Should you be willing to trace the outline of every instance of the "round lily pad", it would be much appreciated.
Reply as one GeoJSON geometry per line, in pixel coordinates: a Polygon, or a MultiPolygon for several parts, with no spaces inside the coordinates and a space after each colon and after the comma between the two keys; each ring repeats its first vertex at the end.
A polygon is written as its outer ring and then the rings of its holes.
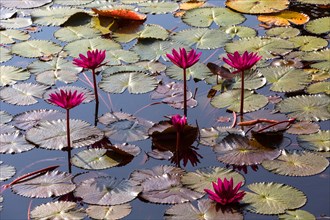
{"type": "Polygon", "coordinates": [[[14,126],[6,124],[0,124],[0,134],[13,133],[15,133],[17,130],[14,126]]]}
{"type": "Polygon", "coordinates": [[[47,56],[55,54],[61,51],[62,47],[55,43],[50,41],[42,40],[30,40],[18,43],[17,43],[12,46],[12,53],[16,54],[20,56],[31,58],[40,57],[45,55],[47,56]]]}
{"type": "MultiPolygon", "coordinates": [[[[6,29],[23,28],[31,25],[32,23],[31,18],[19,17],[15,17],[10,19],[4,20],[0,20],[0,27],[6,28],[6,29]]],[[[11,0],[7,0],[9,1],[11,0]]]]}
{"type": "Polygon", "coordinates": [[[28,79],[30,76],[29,72],[26,71],[26,69],[10,66],[0,66],[0,86],[3,86],[15,84],[18,81],[20,81],[28,79]]]}
{"type": "Polygon", "coordinates": [[[237,26],[233,25],[235,26],[227,26],[220,28],[222,30],[230,36],[232,37],[230,38],[235,38],[236,36],[240,38],[253,37],[257,36],[257,31],[254,29],[249,27],[243,26],[237,26]]]}
{"type": "MultiPolygon", "coordinates": [[[[207,67],[207,66],[201,63],[196,63],[196,64],[186,70],[186,79],[188,80],[192,78],[194,79],[198,79],[203,80],[211,75],[211,73],[207,67]]],[[[183,73],[182,69],[176,66],[177,65],[173,65],[166,69],[166,74],[172,78],[176,79],[177,80],[183,80],[183,73]]]]}
{"type": "Polygon", "coordinates": [[[57,30],[54,34],[55,38],[56,38],[59,40],[66,42],[70,42],[76,40],[84,39],[93,38],[97,37],[101,35],[101,32],[94,28],[91,28],[87,26],[68,26],[57,30]]]}
{"type": "Polygon", "coordinates": [[[226,6],[234,10],[244,13],[255,14],[272,13],[281,11],[287,8],[288,8],[290,2],[287,0],[279,0],[275,2],[270,0],[247,0],[243,1],[237,0],[227,0],[226,2],[226,6]]]}
{"type": "Polygon", "coordinates": [[[68,1],[64,0],[54,0],[55,5],[56,4],[65,5],[73,6],[78,5],[82,5],[90,3],[94,1],[95,0],[72,0],[68,1]]]}
{"type": "Polygon", "coordinates": [[[121,49],[119,50],[111,50],[106,52],[106,56],[109,61],[107,64],[110,65],[119,65],[123,63],[137,63],[135,62],[139,61],[139,55],[132,51],[123,50],[121,49]]]}
{"type": "Polygon", "coordinates": [[[8,49],[4,47],[0,47],[0,63],[6,62],[7,61],[11,59],[12,58],[11,51],[8,49]]]}
{"type": "Polygon", "coordinates": [[[154,167],[153,167],[150,169],[141,169],[133,171],[130,176],[130,179],[137,182],[142,183],[148,179],[154,177],[160,177],[166,175],[181,175],[185,173],[186,172],[182,169],[177,167],[166,165],[159,165],[154,167]]]}
{"type": "Polygon", "coordinates": [[[329,146],[330,140],[330,130],[322,130],[317,133],[308,135],[299,135],[297,138],[298,145],[306,149],[314,151],[330,151],[330,144],[329,146]]]}
{"type": "Polygon", "coordinates": [[[2,30],[4,31],[0,31],[0,44],[8,44],[15,43],[15,39],[20,40],[28,40],[30,37],[30,35],[25,32],[18,30],[2,30]]]}
{"type": "Polygon", "coordinates": [[[258,16],[258,20],[270,26],[274,25],[279,26],[287,26],[291,25],[291,23],[296,25],[300,25],[304,24],[309,21],[309,16],[303,13],[297,12],[295,11],[285,10],[280,12],[268,15],[260,15],[258,16]]]}
{"type": "Polygon", "coordinates": [[[15,167],[5,164],[3,164],[3,161],[0,161],[0,171],[1,169],[0,176],[0,182],[4,181],[10,178],[15,175],[16,171],[15,167]]]}
{"type": "Polygon", "coordinates": [[[327,47],[327,49],[307,53],[301,57],[302,60],[309,61],[313,61],[316,63],[311,64],[311,67],[329,72],[330,70],[330,64],[329,66],[330,58],[330,51],[327,47]]]}
{"type": "Polygon", "coordinates": [[[25,136],[21,134],[18,131],[14,133],[5,134],[1,134],[0,137],[0,153],[7,154],[21,153],[22,152],[28,151],[34,148],[35,146],[32,144],[26,141],[25,136]]]}
{"type": "Polygon", "coordinates": [[[2,0],[1,4],[5,7],[12,8],[21,8],[21,9],[36,8],[42,6],[51,2],[51,0],[2,0]]]}
{"type": "Polygon", "coordinates": [[[244,135],[244,131],[236,128],[222,127],[212,127],[210,128],[204,128],[200,130],[200,143],[207,146],[211,146],[213,147],[218,144],[226,137],[231,134],[235,134],[244,135]]]}
{"type": "Polygon", "coordinates": [[[299,134],[297,135],[306,134],[310,134],[318,132],[320,128],[320,126],[316,123],[309,122],[305,121],[300,121],[302,122],[297,122],[290,126],[290,128],[285,132],[292,134],[299,134]]]}
{"type": "Polygon", "coordinates": [[[305,29],[309,32],[316,34],[321,34],[326,33],[330,31],[330,26],[328,25],[330,22],[330,17],[323,17],[321,18],[320,18],[313,20],[310,21],[306,24],[305,29]]]}
{"type": "Polygon", "coordinates": [[[266,34],[267,36],[284,38],[289,38],[294,37],[300,34],[300,30],[296,28],[290,27],[274,27],[276,28],[272,28],[266,31],[266,34]]]}
{"type": "Polygon", "coordinates": [[[327,82],[319,82],[309,85],[306,90],[309,94],[312,94],[323,93],[323,92],[327,94],[328,95],[330,95],[330,82],[326,81],[327,82]]]}
{"type": "Polygon", "coordinates": [[[287,210],[285,214],[282,214],[278,216],[279,218],[279,220],[316,220],[315,216],[312,214],[304,210],[297,210],[291,211],[287,210]]]}
{"type": "Polygon", "coordinates": [[[293,42],[295,46],[299,48],[299,50],[304,51],[314,51],[326,47],[328,44],[327,40],[326,40],[322,38],[311,36],[297,36],[289,39],[289,41],[293,42]]]}
{"type": "Polygon", "coordinates": [[[133,208],[129,205],[131,204],[121,204],[123,205],[105,206],[100,206],[90,205],[87,209],[86,207],[86,212],[88,216],[94,219],[106,220],[106,219],[110,220],[117,219],[121,219],[125,217],[131,213],[132,209],[133,208]]]}
{"type": "Polygon", "coordinates": [[[4,124],[9,122],[11,121],[13,117],[8,113],[4,111],[0,111],[0,124],[4,124]]]}

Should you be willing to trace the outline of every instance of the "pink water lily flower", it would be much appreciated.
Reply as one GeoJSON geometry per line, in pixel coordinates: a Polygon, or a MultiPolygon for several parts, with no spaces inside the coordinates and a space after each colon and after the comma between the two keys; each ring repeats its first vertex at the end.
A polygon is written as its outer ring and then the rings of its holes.
{"type": "Polygon", "coordinates": [[[75,107],[82,103],[85,98],[84,95],[84,93],[78,93],[76,89],[72,94],[72,91],[71,90],[67,91],[61,89],[60,92],[55,92],[51,94],[50,95],[50,99],[49,97],[48,101],[62,108],[67,109],[67,110],[75,107]]]}
{"type": "Polygon", "coordinates": [[[230,204],[237,203],[242,200],[245,194],[244,190],[239,192],[239,190],[243,182],[239,182],[234,188],[233,183],[233,178],[232,178],[228,181],[225,177],[223,182],[219,177],[217,183],[216,182],[212,182],[213,188],[214,188],[214,192],[208,189],[204,189],[205,192],[209,195],[209,199],[221,204],[222,205],[226,205],[230,204]]]}
{"type": "Polygon", "coordinates": [[[186,50],[183,48],[179,48],[179,52],[174,49],[172,50],[172,54],[166,54],[166,55],[171,61],[173,63],[177,66],[183,69],[189,68],[199,61],[199,59],[202,53],[201,52],[197,54],[196,52],[197,51],[193,49],[187,54],[186,50]]]}
{"type": "Polygon", "coordinates": [[[257,53],[252,53],[254,52],[249,53],[246,51],[241,55],[237,52],[239,51],[235,51],[234,54],[227,54],[227,55],[229,59],[228,59],[224,57],[223,60],[226,63],[232,67],[237,69],[238,70],[232,73],[235,73],[242,72],[242,71],[250,69],[263,57],[257,55],[257,53]]]}
{"type": "Polygon", "coordinates": [[[96,50],[87,51],[87,57],[82,54],[79,54],[80,59],[78,58],[73,59],[73,64],[80,67],[89,69],[94,70],[99,67],[105,64],[101,63],[103,62],[106,56],[105,52],[107,51],[103,50],[100,50],[96,49],[96,50]]]}
{"type": "Polygon", "coordinates": [[[172,116],[171,118],[172,124],[178,132],[182,132],[184,128],[184,127],[187,123],[187,118],[184,116],[181,117],[178,113],[177,115],[172,116]]]}

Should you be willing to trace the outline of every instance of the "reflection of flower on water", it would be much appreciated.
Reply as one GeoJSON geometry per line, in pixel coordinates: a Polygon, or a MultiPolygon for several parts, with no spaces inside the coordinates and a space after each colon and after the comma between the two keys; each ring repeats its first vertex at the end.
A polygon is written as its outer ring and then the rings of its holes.
{"type": "Polygon", "coordinates": [[[248,172],[248,167],[250,167],[253,171],[257,172],[258,168],[258,165],[254,165],[248,166],[244,165],[238,166],[240,165],[231,165],[227,164],[226,167],[226,168],[230,168],[230,166],[232,166],[233,171],[234,170],[243,171],[246,175],[248,172]]]}
{"type": "MultiPolygon", "coordinates": [[[[187,164],[189,160],[192,166],[196,166],[201,161],[198,159],[203,158],[198,152],[197,153],[198,148],[193,146],[189,147],[180,148],[178,153],[180,154],[178,156],[179,160],[179,164],[181,160],[183,160],[183,164],[184,168],[187,164]]],[[[172,158],[169,160],[173,163],[177,165],[179,165],[176,160],[177,156],[177,153],[174,152],[174,154],[172,158]]]]}

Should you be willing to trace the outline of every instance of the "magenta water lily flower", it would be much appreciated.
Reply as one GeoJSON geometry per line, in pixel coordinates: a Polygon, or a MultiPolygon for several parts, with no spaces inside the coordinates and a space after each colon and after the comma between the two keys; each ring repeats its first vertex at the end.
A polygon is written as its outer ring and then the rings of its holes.
{"type": "Polygon", "coordinates": [[[78,58],[73,59],[73,64],[80,67],[89,69],[94,70],[99,67],[105,64],[101,63],[104,61],[106,56],[105,53],[107,51],[103,50],[103,51],[96,49],[97,50],[87,51],[87,57],[82,54],[79,54],[80,59],[78,58]]]}
{"type": "Polygon", "coordinates": [[[222,205],[226,205],[240,202],[243,198],[245,194],[245,191],[239,191],[240,188],[243,182],[239,182],[234,188],[233,182],[233,178],[232,178],[228,181],[225,177],[223,182],[219,177],[216,184],[216,182],[212,182],[213,187],[214,189],[214,193],[213,191],[208,189],[204,189],[205,192],[209,195],[209,199],[210,199],[222,205]]]}
{"type": "Polygon", "coordinates": [[[228,58],[228,59],[224,57],[223,60],[225,63],[238,70],[232,73],[235,73],[242,72],[242,71],[250,69],[263,57],[257,55],[257,53],[252,53],[254,52],[249,53],[246,51],[241,55],[237,52],[239,51],[235,51],[234,54],[227,54],[228,58]]]}
{"type": "Polygon", "coordinates": [[[172,116],[171,118],[172,124],[178,132],[182,132],[184,128],[184,127],[187,123],[187,118],[184,116],[181,117],[178,113],[177,115],[172,116]]]}
{"type": "Polygon", "coordinates": [[[84,93],[78,93],[76,89],[73,93],[71,90],[67,91],[61,89],[60,92],[55,92],[51,94],[50,95],[50,99],[49,97],[48,101],[62,108],[66,109],[70,109],[75,107],[82,103],[85,98],[84,95],[84,93]]]}

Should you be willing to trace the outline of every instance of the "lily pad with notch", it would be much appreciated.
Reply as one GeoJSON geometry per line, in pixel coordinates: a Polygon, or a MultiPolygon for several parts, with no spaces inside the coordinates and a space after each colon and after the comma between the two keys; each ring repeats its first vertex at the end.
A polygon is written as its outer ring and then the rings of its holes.
{"type": "Polygon", "coordinates": [[[286,131],[287,133],[300,135],[309,134],[317,133],[318,132],[320,128],[319,124],[311,122],[305,121],[299,121],[301,122],[297,122],[290,126],[290,128],[286,131]]]}
{"type": "Polygon", "coordinates": [[[55,38],[62,41],[67,42],[71,42],[76,40],[92,38],[99,37],[102,33],[99,31],[97,29],[86,26],[68,26],[60,29],[55,32],[54,33],[55,38]]]}
{"type": "MultiPolygon", "coordinates": [[[[0,20],[0,27],[7,29],[23,28],[26,27],[30,26],[32,23],[32,22],[31,18],[21,17],[15,17],[5,20],[0,20]]],[[[11,0],[7,0],[9,1],[11,0]]]]}
{"type": "Polygon", "coordinates": [[[0,66],[0,86],[4,86],[11,85],[15,84],[17,81],[23,81],[29,79],[30,75],[29,72],[22,68],[11,66],[0,66]]]}
{"type": "Polygon", "coordinates": [[[17,42],[14,40],[18,40],[22,41],[27,40],[30,38],[30,35],[25,32],[18,30],[12,30],[8,29],[10,30],[1,30],[0,33],[0,44],[11,44],[17,42]]]}
{"type": "Polygon", "coordinates": [[[277,217],[279,217],[279,220],[294,220],[292,219],[299,220],[316,220],[315,216],[312,214],[304,210],[299,210],[289,211],[289,210],[284,213],[285,214],[281,214],[277,217]]]}
{"type": "Polygon", "coordinates": [[[132,209],[131,205],[129,204],[120,204],[122,205],[105,206],[101,206],[91,205],[86,208],[86,212],[88,216],[94,219],[121,219],[125,217],[131,213],[132,209]]]}
{"type": "Polygon", "coordinates": [[[324,39],[319,37],[309,36],[297,36],[289,39],[289,41],[293,42],[296,48],[297,47],[299,50],[304,51],[315,51],[321,49],[322,49],[328,45],[328,44],[327,40],[324,39]]]}
{"type": "Polygon", "coordinates": [[[310,67],[314,68],[327,71],[329,72],[330,70],[330,63],[329,65],[330,59],[330,49],[328,48],[323,50],[310,52],[302,56],[302,60],[316,62],[310,65],[312,66],[310,67]]]}
{"type": "Polygon", "coordinates": [[[23,57],[32,58],[40,57],[45,55],[48,56],[53,55],[61,51],[62,49],[61,45],[56,44],[53,42],[45,40],[28,40],[23,42],[17,43],[12,46],[12,53],[23,57]]]}
{"type": "Polygon", "coordinates": [[[330,95],[330,82],[328,81],[324,81],[326,82],[320,82],[314,83],[308,86],[306,90],[307,93],[312,94],[323,93],[323,92],[328,95],[330,95]]]}

